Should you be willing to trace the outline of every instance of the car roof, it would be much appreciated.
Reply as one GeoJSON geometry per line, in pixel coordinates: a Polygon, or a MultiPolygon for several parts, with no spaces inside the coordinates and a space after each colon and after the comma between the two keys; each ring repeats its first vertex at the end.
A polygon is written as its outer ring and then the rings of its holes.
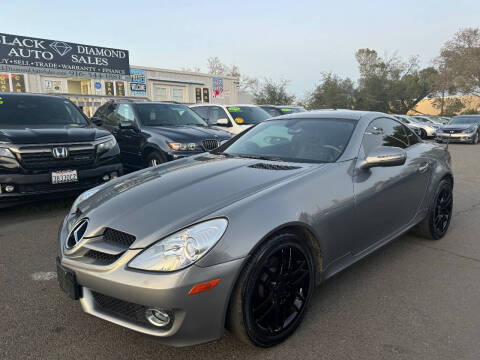
{"type": "Polygon", "coordinates": [[[62,99],[66,99],[63,97],[58,95],[52,94],[48,94],[30,93],[26,93],[6,92],[0,92],[0,96],[13,96],[36,97],[53,98],[62,99]]]}
{"type": "Polygon", "coordinates": [[[224,104],[206,103],[202,103],[204,104],[198,104],[190,105],[190,107],[209,106],[218,106],[227,108],[230,107],[260,107],[260,105],[250,104],[232,104],[228,105],[224,104]]]}
{"type": "Polygon", "coordinates": [[[269,121],[279,119],[289,119],[293,118],[297,119],[344,119],[359,120],[365,117],[369,119],[371,118],[385,116],[390,118],[390,115],[378,112],[361,111],[353,110],[345,110],[341,109],[335,110],[328,109],[324,110],[315,110],[297,113],[288,114],[280,116],[274,117],[264,121],[269,121]]]}

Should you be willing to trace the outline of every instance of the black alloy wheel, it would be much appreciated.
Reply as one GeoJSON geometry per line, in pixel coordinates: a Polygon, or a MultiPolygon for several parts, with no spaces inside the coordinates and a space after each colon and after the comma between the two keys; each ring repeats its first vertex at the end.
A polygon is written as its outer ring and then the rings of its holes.
{"type": "Polygon", "coordinates": [[[420,129],[420,135],[421,139],[425,139],[427,138],[427,134],[425,130],[424,129],[420,129]]]}
{"type": "Polygon", "coordinates": [[[274,237],[258,250],[252,257],[237,285],[236,294],[232,300],[230,323],[234,333],[239,336],[241,340],[248,340],[257,346],[264,347],[272,346],[281,342],[291,335],[302,321],[313,291],[315,282],[315,267],[309,247],[298,240],[296,235],[284,233],[274,237]]]}
{"type": "Polygon", "coordinates": [[[440,182],[438,186],[427,216],[413,229],[413,232],[422,237],[434,240],[439,240],[445,235],[449,227],[453,213],[453,183],[448,179],[444,178],[440,182]]]}
{"type": "Polygon", "coordinates": [[[165,160],[164,156],[161,153],[157,151],[154,151],[150,153],[147,158],[147,167],[154,167],[163,163],[167,161],[165,160]]]}
{"type": "Polygon", "coordinates": [[[437,236],[442,237],[446,232],[448,228],[451,219],[453,204],[452,192],[450,188],[444,187],[446,188],[442,188],[437,197],[433,217],[433,231],[437,236]]]}

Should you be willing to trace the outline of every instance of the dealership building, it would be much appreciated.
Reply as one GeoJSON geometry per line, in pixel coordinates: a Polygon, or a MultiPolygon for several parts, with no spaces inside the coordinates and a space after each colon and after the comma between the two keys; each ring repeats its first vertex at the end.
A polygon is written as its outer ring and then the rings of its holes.
{"type": "Polygon", "coordinates": [[[205,103],[232,104],[238,102],[238,78],[199,73],[129,65],[129,51],[50,40],[4,34],[0,34],[0,92],[23,92],[55,94],[67,97],[81,107],[87,115],[91,116],[97,108],[109,100],[121,98],[157,101],[173,101],[186,104],[205,103]]]}

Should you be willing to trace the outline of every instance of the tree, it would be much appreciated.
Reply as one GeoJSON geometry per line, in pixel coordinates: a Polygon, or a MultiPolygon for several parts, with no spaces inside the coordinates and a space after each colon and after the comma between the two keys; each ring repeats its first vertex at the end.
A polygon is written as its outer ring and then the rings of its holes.
{"type": "Polygon", "coordinates": [[[270,79],[265,79],[263,83],[255,90],[253,94],[255,103],[260,105],[261,104],[281,105],[285,105],[294,103],[295,99],[295,95],[288,94],[286,89],[288,84],[288,80],[281,80],[277,82],[270,79]]]}
{"type": "Polygon", "coordinates": [[[207,70],[209,74],[218,75],[225,75],[226,66],[222,63],[218,57],[209,57],[207,60],[207,70]]]}
{"type": "Polygon", "coordinates": [[[442,98],[435,98],[432,102],[433,107],[441,110],[441,116],[453,116],[458,114],[465,108],[465,104],[458,98],[453,97],[449,98],[445,98],[441,97],[442,98]]]}
{"type": "Polygon", "coordinates": [[[345,109],[353,109],[355,102],[355,93],[354,84],[352,80],[348,78],[343,79],[331,72],[322,73],[322,77],[320,82],[311,94],[309,94],[305,100],[306,107],[310,109],[334,108],[345,109]]]}
{"type": "Polygon", "coordinates": [[[420,70],[418,63],[418,58],[412,57],[407,61],[403,61],[396,53],[389,57],[380,57],[375,50],[369,49],[359,49],[355,54],[359,67],[360,76],[356,93],[355,100],[356,108],[364,110],[387,112],[388,113],[406,113],[413,108],[423,99],[435,91],[435,83],[437,72],[433,67],[428,67],[420,70]]]}
{"type": "Polygon", "coordinates": [[[221,62],[221,60],[217,57],[211,57],[207,59],[207,65],[208,73],[215,75],[219,75],[230,76],[238,78],[238,84],[239,90],[244,91],[248,91],[253,92],[257,90],[258,86],[258,79],[241,74],[239,67],[235,65],[228,66],[221,62]]]}
{"type": "Polygon", "coordinates": [[[461,93],[480,96],[480,28],[466,28],[458,31],[451,40],[447,41],[442,48],[437,62],[441,64],[440,70],[444,76],[450,80],[449,86],[456,88],[461,93]]]}

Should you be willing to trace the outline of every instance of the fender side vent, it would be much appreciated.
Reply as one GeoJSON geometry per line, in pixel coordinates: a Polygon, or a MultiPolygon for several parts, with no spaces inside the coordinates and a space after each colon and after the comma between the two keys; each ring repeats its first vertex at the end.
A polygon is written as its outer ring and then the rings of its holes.
{"type": "Polygon", "coordinates": [[[272,164],[262,163],[258,163],[249,166],[250,168],[254,168],[268,170],[293,170],[301,168],[302,167],[296,166],[282,165],[272,164]]]}

